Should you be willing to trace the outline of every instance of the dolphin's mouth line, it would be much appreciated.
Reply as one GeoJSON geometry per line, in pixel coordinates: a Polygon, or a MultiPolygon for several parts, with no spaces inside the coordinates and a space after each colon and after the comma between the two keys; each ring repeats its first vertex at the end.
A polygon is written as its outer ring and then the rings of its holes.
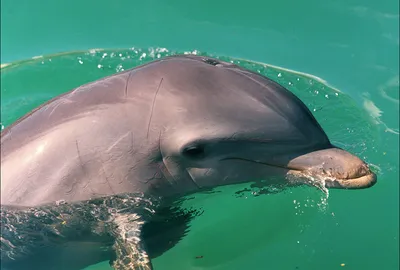
{"type": "Polygon", "coordinates": [[[301,176],[306,176],[307,174],[314,175],[319,175],[328,179],[324,179],[328,188],[364,188],[372,186],[376,183],[376,175],[370,171],[364,170],[359,170],[355,173],[346,175],[343,177],[338,177],[324,171],[317,172],[311,168],[301,168],[293,166],[289,166],[274,164],[269,163],[261,161],[242,158],[224,158],[223,160],[240,160],[250,162],[283,169],[290,171],[293,174],[301,176]]]}
{"type": "Polygon", "coordinates": [[[284,169],[296,171],[302,171],[304,170],[293,167],[281,165],[266,163],[267,162],[252,159],[242,158],[224,158],[220,160],[222,161],[225,160],[239,160],[246,161],[250,162],[255,163],[266,165],[272,167],[274,167],[284,169]]]}
{"type": "Polygon", "coordinates": [[[242,158],[224,158],[220,160],[222,161],[227,160],[240,160],[255,163],[265,165],[272,167],[280,168],[282,169],[296,171],[300,172],[304,171],[304,170],[297,168],[288,166],[273,164],[268,163],[257,160],[254,160],[242,158]]]}

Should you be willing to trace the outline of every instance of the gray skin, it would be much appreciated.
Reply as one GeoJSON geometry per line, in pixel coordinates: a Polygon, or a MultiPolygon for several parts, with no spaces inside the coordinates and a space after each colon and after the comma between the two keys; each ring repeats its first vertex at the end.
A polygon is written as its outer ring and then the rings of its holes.
{"type": "MultiPolygon", "coordinates": [[[[373,186],[376,182],[376,176],[362,160],[346,151],[333,146],[325,133],[305,105],[293,94],[272,80],[235,65],[206,57],[183,55],[161,59],[105,78],[82,86],[50,101],[25,116],[1,132],[1,204],[3,209],[35,209],[55,204],[61,200],[73,206],[76,202],[89,202],[97,198],[112,198],[116,195],[127,194],[140,194],[146,197],[159,199],[174,198],[219,186],[248,182],[261,183],[266,186],[283,184],[289,186],[301,184],[324,185],[328,188],[359,189],[373,186]]],[[[116,255],[115,269],[153,269],[144,244],[127,241],[122,248],[131,260],[122,263],[121,252],[116,255]],[[138,259],[137,253],[141,253],[143,261],[138,259]],[[129,249],[128,245],[141,247],[129,249]]],[[[85,256],[73,255],[76,261],[82,260],[78,267],[66,259],[67,269],[74,269],[88,264],[83,262],[92,256],[96,259],[91,248],[87,248],[85,256]]],[[[124,239],[125,232],[117,231],[109,240],[120,237],[124,239]]],[[[143,218],[125,223],[143,224],[147,221],[143,218]]],[[[133,233],[140,239],[141,225],[133,233]]],[[[125,217],[118,215],[113,218],[122,223],[125,217]]],[[[9,262],[9,269],[20,269],[9,262]]]]}

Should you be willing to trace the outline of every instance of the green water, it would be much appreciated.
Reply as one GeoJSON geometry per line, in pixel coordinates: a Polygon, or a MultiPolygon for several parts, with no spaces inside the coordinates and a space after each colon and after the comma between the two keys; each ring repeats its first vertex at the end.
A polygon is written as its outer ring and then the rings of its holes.
{"type": "MultiPolygon", "coordinates": [[[[194,220],[189,233],[179,244],[153,261],[156,270],[289,269],[399,269],[399,9],[397,1],[246,1],[245,5],[228,1],[148,1],[138,2],[122,0],[114,2],[101,0],[92,3],[74,0],[68,1],[18,1],[4,0],[1,4],[1,63],[15,62],[1,70],[1,123],[6,126],[31,109],[54,96],[86,82],[120,71],[168,53],[197,50],[221,57],[262,73],[279,82],[299,96],[313,112],[334,143],[367,160],[378,174],[378,184],[371,189],[356,191],[331,190],[328,199],[319,191],[312,189],[295,189],[282,193],[255,197],[250,194],[238,198],[235,194],[239,187],[224,188],[224,193],[197,195],[195,200],[187,201],[184,206],[204,209],[204,214],[194,220]],[[83,51],[18,62],[38,55],[105,47],[116,48],[133,48],[166,47],[168,52],[158,49],[114,49],[88,52],[83,51]],[[233,57],[271,64],[315,75],[327,81],[288,70],[241,60],[233,57]]],[[[105,262],[87,269],[110,269],[105,262]]]]}
{"type": "MultiPolygon", "coordinates": [[[[387,269],[395,269],[397,261],[398,222],[396,208],[397,195],[395,177],[398,171],[395,161],[386,159],[391,150],[383,148],[379,118],[369,116],[372,109],[359,107],[348,95],[327,85],[320,79],[280,68],[221,56],[223,60],[230,61],[261,73],[279,82],[300,97],[313,112],[334,143],[366,159],[379,175],[382,183],[371,189],[360,191],[330,191],[328,201],[322,192],[310,188],[294,189],[283,193],[256,197],[249,193],[239,198],[234,194],[240,187],[224,188],[222,194],[197,195],[195,200],[188,201],[184,206],[204,209],[204,214],[192,221],[190,233],[175,247],[154,261],[155,269],[241,269],[248,267],[259,269],[269,266],[273,269],[335,269],[343,263],[352,269],[371,269],[387,263],[387,269]],[[284,255],[290,255],[291,260],[283,260],[284,255]],[[367,259],[365,253],[373,253],[367,259]],[[390,211],[381,211],[389,206],[390,211]]],[[[124,50],[95,50],[48,56],[27,61],[17,62],[2,69],[2,122],[7,125],[31,109],[54,96],[82,84],[170,54],[166,49],[128,49],[124,50]]],[[[109,269],[106,262],[89,269],[109,269]]],[[[393,130],[388,135],[397,136],[397,131],[393,130]]],[[[365,98],[366,104],[371,104],[371,100],[365,98]]]]}

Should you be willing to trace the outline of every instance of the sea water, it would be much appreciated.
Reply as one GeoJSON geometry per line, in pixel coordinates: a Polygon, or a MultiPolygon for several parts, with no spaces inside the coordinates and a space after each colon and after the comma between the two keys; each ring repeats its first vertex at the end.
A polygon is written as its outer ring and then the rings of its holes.
{"type": "MultiPolygon", "coordinates": [[[[215,192],[192,195],[180,205],[184,209],[199,209],[203,213],[191,221],[187,234],[179,243],[152,262],[156,270],[189,270],[211,269],[215,270],[264,269],[364,269],[398,269],[398,209],[398,146],[399,126],[386,124],[382,119],[382,111],[367,93],[363,94],[361,103],[354,100],[346,93],[346,89],[337,89],[318,77],[271,65],[197,51],[179,52],[161,48],[129,48],[116,50],[96,49],[41,56],[4,65],[1,70],[1,125],[7,126],[30,110],[53,97],[83,84],[171,54],[188,53],[213,56],[245,67],[277,81],[295,94],[307,105],[328,135],[332,143],[345,149],[367,161],[378,176],[378,185],[366,190],[332,190],[328,193],[312,187],[262,191],[245,184],[219,188],[215,192]]],[[[398,94],[399,82],[397,77],[378,88],[382,96],[386,96],[387,106],[398,105],[398,94]]],[[[87,268],[93,270],[110,269],[107,261],[87,268]]]]}

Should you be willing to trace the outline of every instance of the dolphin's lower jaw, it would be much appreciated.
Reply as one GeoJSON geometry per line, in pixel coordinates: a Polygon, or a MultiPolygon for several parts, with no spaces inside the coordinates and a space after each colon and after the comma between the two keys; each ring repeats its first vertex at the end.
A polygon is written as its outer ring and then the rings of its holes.
{"type": "Polygon", "coordinates": [[[351,189],[362,189],[371,187],[376,184],[377,180],[377,178],[376,174],[372,173],[355,178],[347,179],[329,179],[329,178],[325,180],[325,186],[328,188],[351,189]]]}
{"type": "Polygon", "coordinates": [[[303,182],[315,186],[323,186],[329,189],[362,189],[369,188],[376,184],[377,180],[376,174],[370,171],[363,175],[357,177],[344,179],[335,177],[330,174],[322,174],[309,171],[289,170],[288,173],[289,176],[293,176],[296,180],[291,179],[291,182],[303,182]]]}

